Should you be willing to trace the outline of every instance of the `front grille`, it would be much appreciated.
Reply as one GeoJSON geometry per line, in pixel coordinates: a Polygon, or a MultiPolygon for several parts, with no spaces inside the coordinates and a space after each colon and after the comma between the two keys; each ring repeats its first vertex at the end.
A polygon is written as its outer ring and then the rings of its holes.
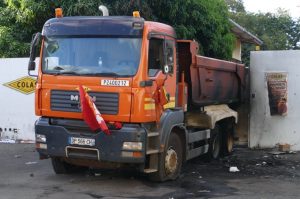
{"type": "MultiPolygon", "coordinates": [[[[79,93],[78,91],[70,91],[56,90],[52,90],[51,93],[51,110],[55,111],[72,112],[81,112],[80,108],[79,107],[80,98],[79,93]]],[[[119,94],[117,93],[92,92],[88,92],[89,95],[96,100],[95,104],[101,114],[109,114],[114,115],[118,114],[119,108],[119,94]]]]}

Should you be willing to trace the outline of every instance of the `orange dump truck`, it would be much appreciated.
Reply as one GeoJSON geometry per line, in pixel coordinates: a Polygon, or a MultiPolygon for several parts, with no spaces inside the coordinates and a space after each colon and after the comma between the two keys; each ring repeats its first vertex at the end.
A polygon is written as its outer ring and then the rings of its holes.
{"type": "Polygon", "coordinates": [[[30,61],[28,68],[29,72],[35,69],[35,54],[40,47],[40,58],[35,95],[35,114],[41,117],[35,123],[36,147],[41,159],[51,158],[54,170],[58,174],[70,172],[74,167],[111,168],[126,166],[137,168],[141,172],[148,173],[152,180],[161,181],[178,178],[183,162],[203,154],[210,158],[217,158],[232,151],[234,126],[237,121],[237,112],[231,109],[231,105],[240,103],[244,83],[244,65],[197,55],[199,45],[195,41],[177,40],[175,30],[169,25],[145,20],[137,15],[133,17],[117,16],[77,17],[64,17],[58,14],[56,18],[49,19],[44,25],[42,33],[37,33],[32,41],[30,61]],[[98,108],[110,131],[110,135],[101,131],[92,131],[83,119],[80,103],[79,86],[83,86],[98,108]]]}

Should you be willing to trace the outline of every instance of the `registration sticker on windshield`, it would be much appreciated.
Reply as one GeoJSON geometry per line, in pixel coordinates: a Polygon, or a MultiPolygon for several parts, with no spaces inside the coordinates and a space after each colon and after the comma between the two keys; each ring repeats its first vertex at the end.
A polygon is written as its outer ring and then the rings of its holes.
{"type": "Polygon", "coordinates": [[[124,87],[128,87],[129,85],[129,81],[127,80],[111,80],[103,79],[105,80],[101,80],[101,85],[106,86],[113,86],[124,87]]]}

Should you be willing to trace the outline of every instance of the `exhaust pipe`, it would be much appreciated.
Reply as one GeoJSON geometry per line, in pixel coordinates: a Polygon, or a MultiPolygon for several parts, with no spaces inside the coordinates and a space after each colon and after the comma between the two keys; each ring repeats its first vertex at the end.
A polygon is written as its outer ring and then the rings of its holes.
{"type": "Polygon", "coordinates": [[[102,5],[100,5],[99,8],[100,11],[102,12],[103,16],[109,16],[109,12],[106,6],[102,5]]]}

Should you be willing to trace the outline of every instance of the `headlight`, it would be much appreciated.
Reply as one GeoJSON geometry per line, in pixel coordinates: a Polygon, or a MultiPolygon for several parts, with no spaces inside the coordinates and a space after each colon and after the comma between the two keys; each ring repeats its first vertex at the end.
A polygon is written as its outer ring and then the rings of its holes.
{"type": "Polygon", "coordinates": [[[131,150],[140,151],[142,150],[142,146],[143,146],[142,142],[123,142],[123,150],[131,150]]]}
{"type": "Polygon", "coordinates": [[[46,136],[41,134],[36,134],[36,142],[44,142],[45,144],[46,140],[46,136]]]}

